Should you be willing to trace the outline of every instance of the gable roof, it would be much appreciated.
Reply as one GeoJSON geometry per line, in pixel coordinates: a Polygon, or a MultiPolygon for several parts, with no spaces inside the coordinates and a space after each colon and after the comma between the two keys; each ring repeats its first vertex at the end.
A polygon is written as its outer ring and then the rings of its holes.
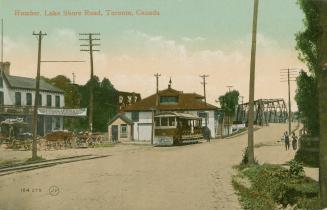
{"type": "MultiPolygon", "coordinates": [[[[177,96],[178,98],[178,103],[174,104],[159,104],[157,108],[160,110],[212,110],[216,110],[219,108],[215,106],[208,103],[204,103],[202,100],[204,97],[198,94],[194,93],[184,93],[171,88],[169,88],[158,92],[159,97],[162,96],[177,96]]],[[[156,108],[156,94],[154,94],[140,101],[125,107],[124,111],[149,111],[152,109],[156,108]]]]}
{"type": "Polygon", "coordinates": [[[128,118],[122,113],[119,113],[115,115],[107,124],[109,125],[113,123],[113,122],[119,118],[121,119],[128,124],[133,124],[133,121],[128,118]]]}
{"type": "MultiPolygon", "coordinates": [[[[4,74],[4,76],[6,80],[11,88],[15,88],[24,89],[35,90],[36,80],[32,78],[23,77],[17,76],[8,75],[4,74]]],[[[64,91],[46,82],[42,79],[40,79],[40,90],[45,91],[55,92],[60,93],[64,93],[64,91]]]]}

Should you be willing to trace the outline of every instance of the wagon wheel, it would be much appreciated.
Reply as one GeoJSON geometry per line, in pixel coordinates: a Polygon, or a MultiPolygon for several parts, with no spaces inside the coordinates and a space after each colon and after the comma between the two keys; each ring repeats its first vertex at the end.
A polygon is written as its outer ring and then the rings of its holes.
{"type": "Polygon", "coordinates": [[[88,145],[92,147],[96,146],[95,145],[94,138],[94,136],[89,136],[87,139],[88,145]]]}
{"type": "Polygon", "coordinates": [[[96,137],[96,143],[98,144],[102,144],[104,139],[105,138],[101,135],[100,135],[96,137]]]}

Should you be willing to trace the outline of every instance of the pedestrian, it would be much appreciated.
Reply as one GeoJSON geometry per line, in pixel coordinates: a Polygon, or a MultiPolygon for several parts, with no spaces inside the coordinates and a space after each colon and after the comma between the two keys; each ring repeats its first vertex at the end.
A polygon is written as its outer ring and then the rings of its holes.
{"type": "Polygon", "coordinates": [[[289,150],[290,145],[288,132],[286,130],[284,139],[285,143],[285,147],[286,151],[289,150]]]}
{"type": "Polygon", "coordinates": [[[292,146],[293,150],[296,150],[297,148],[297,137],[293,131],[292,136],[292,146]]]}
{"type": "Polygon", "coordinates": [[[285,139],[285,132],[284,132],[281,138],[281,142],[283,142],[285,139]]]}

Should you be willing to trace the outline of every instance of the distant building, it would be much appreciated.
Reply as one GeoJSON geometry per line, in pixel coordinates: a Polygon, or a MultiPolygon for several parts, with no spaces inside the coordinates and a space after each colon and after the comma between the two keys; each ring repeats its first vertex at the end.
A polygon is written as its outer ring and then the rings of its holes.
{"type": "Polygon", "coordinates": [[[137,102],[141,101],[141,95],[139,93],[131,92],[118,91],[119,99],[119,104],[118,102],[119,108],[118,112],[120,112],[126,107],[137,102]]]}
{"type": "MultiPolygon", "coordinates": [[[[35,79],[31,78],[10,75],[10,62],[5,62],[2,66],[3,72],[0,71],[0,122],[6,120],[6,119],[21,118],[31,126],[32,122],[32,116],[34,107],[35,93],[35,87],[36,83],[35,79]]],[[[65,109],[64,92],[58,88],[48,83],[41,79],[40,82],[40,91],[38,115],[38,128],[37,132],[39,135],[43,135],[54,130],[60,130],[64,129],[64,122],[63,118],[66,116],[75,117],[79,117],[86,116],[86,109],[65,109]]]]}
{"type": "Polygon", "coordinates": [[[218,108],[215,106],[204,102],[204,96],[194,93],[184,93],[180,91],[173,89],[170,84],[166,90],[159,91],[158,98],[158,105],[156,105],[157,98],[157,94],[154,94],[140,101],[135,103],[128,106],[124,110],[126,117],[134,122],[133,127],[133,140],[138,141],[150,141],[152,133],[152,113],[156,110],[159,112],[169,111],[187,113],[197,116],[202,117],[203,126],[207,125],[211,132],[212,137],[216,137],[219,131],[218,126],[218,119],[217,112],[218,108]]]}

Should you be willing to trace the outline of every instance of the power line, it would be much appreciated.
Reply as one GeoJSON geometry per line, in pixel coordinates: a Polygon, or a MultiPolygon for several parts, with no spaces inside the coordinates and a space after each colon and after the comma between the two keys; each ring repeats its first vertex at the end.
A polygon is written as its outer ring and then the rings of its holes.
{"type": "Polygon", "coordinates": [[[82,38],[78,40],[84,41],[88,41],[88,43],[86,44],[82,44],[79,46],[84,47],[88,47],[88,49],[83,49],[79,50],[82,51],[89,52],[90,56],[90,70],[91,68],[90,79],[91,83],[90,84],[90,91],[89,110],[89,127],[91,133],[93,130],[93,101],[94,97],[93,88],[94,68],[93,63],[93,52],[97,51],[101,51],[93,48],[93,47],[97,46],[101,46],[100,45],[99,43],[95,43],[92,41],[97,41],[101,39],[99,38],[94,38],[94,36],[98,36],[101,34],[99,33],[81,33],[78,35],[82,36],[86,36],[86,38],[82,38]]]}

